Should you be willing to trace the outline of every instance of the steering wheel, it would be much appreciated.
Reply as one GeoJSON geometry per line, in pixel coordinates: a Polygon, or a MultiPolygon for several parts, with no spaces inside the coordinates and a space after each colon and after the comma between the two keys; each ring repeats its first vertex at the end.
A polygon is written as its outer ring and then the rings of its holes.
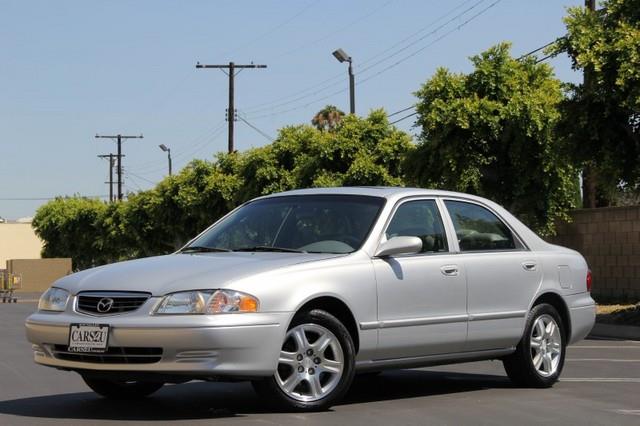
{"type": "Polygon", "coordinates": [[[354,249],[355,249],[360,246],[361,242],[356,238],[352,236],[344,234],[332,234],[328,235],[322,236],[323,240],[334,240],[342,242],[349,245],[350,246],[354,249]]]}

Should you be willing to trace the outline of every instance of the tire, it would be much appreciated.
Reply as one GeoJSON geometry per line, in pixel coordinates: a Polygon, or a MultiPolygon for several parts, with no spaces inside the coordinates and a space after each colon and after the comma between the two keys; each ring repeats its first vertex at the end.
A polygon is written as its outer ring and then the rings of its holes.
{"type": "Polygon", "coordinates": [[[259,395],[278,407],[288,411],[320,411],[328,408],[343,397],[351,385],[355,371],[355,350],[352,338],[345,326],[335,317],[327,312],[319,309],[297,314],[292,321],[284,340],[276,373],[270,377],[252,382],[254,388],[259,395]]]}
{"type": "Polygon", "coordinates": [[[121,381],[94,378],[82,376],[86,384],[96,393],[108,399],[134,399],[146,397],[160,389],[164,384],[163,382],[121,381]]]}
{"type": "Polygon", "coordinates": [[[552,386],[558,379],[563,369],[566,351],[566,330],[561,318],[557,311],[553,306],[544,303],[534,306],[527,317],[524,334],[514,353],[503,359],[504,367],[509,378],[517,385],[525,387],[545,388],[552,386]]]}

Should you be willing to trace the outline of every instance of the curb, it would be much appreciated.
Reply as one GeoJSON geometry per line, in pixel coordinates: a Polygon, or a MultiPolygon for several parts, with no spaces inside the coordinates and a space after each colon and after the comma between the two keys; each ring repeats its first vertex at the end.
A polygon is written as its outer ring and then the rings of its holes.
{"type": "Polygon", "coordinates": [[[596,323],[588,337],[613,338],[631,340],[640,340],[640,326],[617,325],[613,324],[596,323]]]}

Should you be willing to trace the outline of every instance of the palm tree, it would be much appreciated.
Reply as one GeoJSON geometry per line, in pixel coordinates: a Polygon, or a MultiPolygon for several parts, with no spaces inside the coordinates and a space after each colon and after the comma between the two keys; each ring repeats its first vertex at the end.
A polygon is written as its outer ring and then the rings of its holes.
{"type": "Polygon", "coordinates": [[[331,105],[327,105],[315,115],[311,121],[312,124],[321,131],[326,130],[333,130],[341,122],[342,118],[345,114],[344,112],[340,110],[335,106],[331,105]]]}

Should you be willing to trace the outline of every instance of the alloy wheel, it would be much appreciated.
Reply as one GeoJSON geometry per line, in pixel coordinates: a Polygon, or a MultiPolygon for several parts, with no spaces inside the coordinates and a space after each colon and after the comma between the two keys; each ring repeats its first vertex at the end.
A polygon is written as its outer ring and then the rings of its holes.
{"type": "Polygon", "coordinates": [[[343,350],[337,337],[328,329],[317,324],[308,323],[299,325],[289,330],[286,334],[279,358],[277,371],[275,375],[276,382],[280,389],[288,396],[298,401],[311,402],[321,399],[331,393],[339,383],[345,367],[343,350]]]}
{"type": "Polygon", "coordinates": [[[544,377],[548,377],[554,374],[558,369],[562,353],[562,340],[559,327],[554,318],[547,314],[543,314],[536,319],[532,328],[530,339],[531,357],[534,367],[539,374],[544,377]]]}

